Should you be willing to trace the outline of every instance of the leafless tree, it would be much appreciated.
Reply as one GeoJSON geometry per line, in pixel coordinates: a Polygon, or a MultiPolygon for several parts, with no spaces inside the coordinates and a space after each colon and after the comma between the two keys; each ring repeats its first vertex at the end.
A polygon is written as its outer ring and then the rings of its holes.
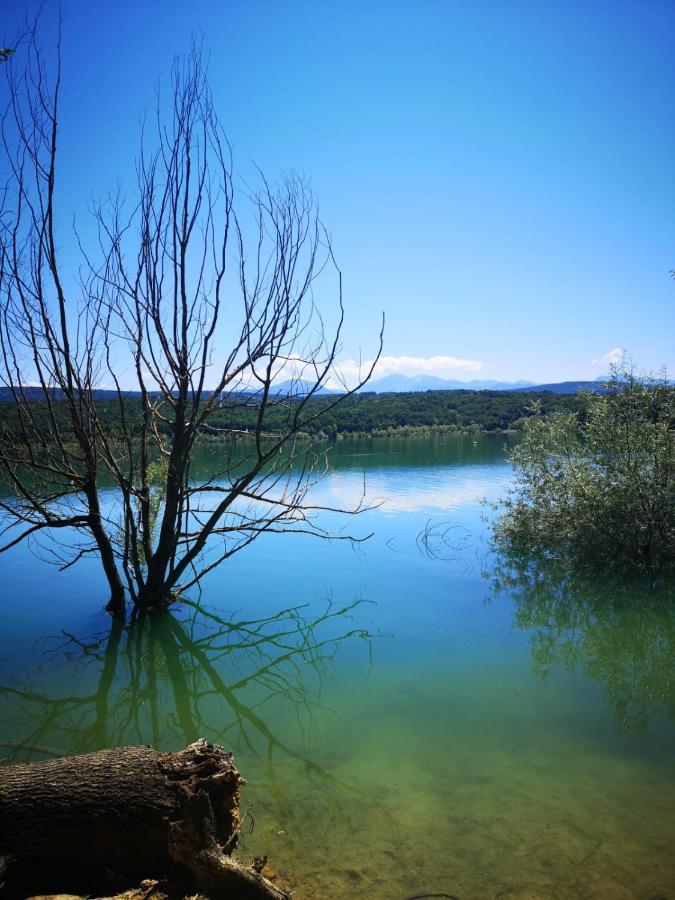
{"type": "Polygon", "coordinates": [[[206,573],[264,533],[293,531],[334,538],[315,520],[322,507],[313,502],[312,489],[325,469],[325,456],[304,437],[311,424],[369,380],[374,363],[338,395],[322,392],[326,382],[335,377],[343,323],[342,280],[311,192],[304,179],[290,175],[275,187],[259,172],[256,190],[234,181],[230,148],[214,110],[202,50],[196,46],[173,66],[167,102],[158,96],[153,150],[145,133],[137,166],[138,192],[130,212],[118,195],[95,207],[96,247],[79,245],[78,278],[62,261],[56,204],[61,56],[49,68],[33,28],[6,66],[8,94],[2,133],[6,178],[0,205],[0,379],[11,401],[0,425],[0,467],[12,491],[0,498],[2,552],[28,539],[66,568],[88,554],[100,558],[110,589],[109,611],[123,611],[127,595],[138,609],[158,607],[198,584],[206,573]],[[218,466],[202,479],[192,460],[204,436],[218,436],[218,466]],[[239,425],[244,407],[249,412],[250,428],[239,425]],[[326,313],[325,290],[330,280],[332,300],[326,313]]]}

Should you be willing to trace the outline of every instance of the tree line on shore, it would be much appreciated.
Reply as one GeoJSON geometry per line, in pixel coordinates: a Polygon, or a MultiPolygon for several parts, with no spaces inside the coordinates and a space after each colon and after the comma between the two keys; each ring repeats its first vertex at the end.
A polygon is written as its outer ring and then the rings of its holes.
{"type": "MultiPolygon", "coordinates": [[[[537,394],[497,391],[472,391],[459,390],[385,394],[363,393],[349,396],[326,412],[314,418],[310,416],[304,433],[314,437],[328,437],[387,434],[391,432],[410,433],[478,431],[493,432],[521,429],[525,420],[532,415],[535,408],[544,416],[557,411],[582,413],[586,402],[578,395],[537,394]]],[[[203,430],[202,437],[214,438],[245,434],[254,431],[258,417],[260,403],[256,396],[242,394],[223,401],[203,430]]],[[[268,404],[261,432],[271,435],[285,431],[299,400],[293,397],[281,397],[268,404]]],[[[100,420],[109,435],[114,436],[120,429],[118,404],[106,398],[96,401],[100,420]]],[[[138,433],[142,428],[142,409],[140,398],[137,403],[127,403],[127,411],[135,414],[138,433]]],[[[14,415],[14,404],[0,404],[3,420],[9,425],[14,415]]],[[[308,407],[322,408],[326,399],[319,396],[308,400],[308,407]]],[[[42,402],[38,400],[32,405],[34,414],[39,416],[42,402]]],[[[64,429],[68,431],[68,419],[64,408],[64,429]]]]}

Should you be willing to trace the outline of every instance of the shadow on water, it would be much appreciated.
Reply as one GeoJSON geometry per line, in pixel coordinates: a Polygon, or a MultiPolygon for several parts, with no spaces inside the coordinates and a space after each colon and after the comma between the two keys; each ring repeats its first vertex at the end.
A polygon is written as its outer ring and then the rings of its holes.
{"type": "Polygon", "coordinates": [[[516,604],[513,621],[516,627],[530,632],[530,645],[534,672],[542,680],[547,681],[556,669],[578,669],[601,686],[607,704],[623,733],[645,735],[653,723],[665,716],[675,723],[675,585],[673,581],[629,580],[609,576],[601,577],[576,569],[565,559],[502,557],[491,573],[492,599],[508,593],[516,604]]]}

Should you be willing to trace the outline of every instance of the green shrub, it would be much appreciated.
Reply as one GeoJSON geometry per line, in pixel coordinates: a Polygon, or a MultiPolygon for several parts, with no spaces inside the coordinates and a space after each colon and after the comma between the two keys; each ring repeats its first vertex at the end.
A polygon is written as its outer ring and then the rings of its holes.
{"type": "Polygon", "coordinates": [[[523,422],[523,441],[510,453],[515,472],[514,483],[495,522],[494,532],[498,547],[521,553],[543,552],[595,566],[657,569],[675,565],[675,391],[665,377],[638,378],[626,368],[614,371],[603,392],[585,394],[580,412],[554,412],[547,416],[533,415],[523,422]]]}

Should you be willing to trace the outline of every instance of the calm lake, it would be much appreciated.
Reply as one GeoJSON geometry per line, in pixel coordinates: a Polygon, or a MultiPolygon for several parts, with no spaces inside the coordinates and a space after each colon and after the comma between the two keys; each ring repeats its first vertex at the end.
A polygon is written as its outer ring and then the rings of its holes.
{"type": "MultiPolygon", "coordinates": [[[[326,513],[324,524],[373,538],[357,546],[294,535],[266,536],[211,574],[199,595],[167,615],[113,628],[102,610],[108,596],[94,560],[62,573],[22,548],[0,557],[3,623],[0,644],[0,757],[15,761],[135,742],[176,750],[202,735],[231,749],[248,785],[242,792],[244,850],[266,854],[301,898],[403,898],[440,892],[460,898],[675,898],[675,589],[571,578],[563,562],[513,571],[489,553],[489,501],[500,497],[510,478],[502,435],[338,442],[331,452],[332,470],[316,494],[317,501],[350,507],[364,491],[382,505],[349,522],[326,513]]],[[[216,445],[202,452],[201,466],[219,453],[216,445]]]]}

